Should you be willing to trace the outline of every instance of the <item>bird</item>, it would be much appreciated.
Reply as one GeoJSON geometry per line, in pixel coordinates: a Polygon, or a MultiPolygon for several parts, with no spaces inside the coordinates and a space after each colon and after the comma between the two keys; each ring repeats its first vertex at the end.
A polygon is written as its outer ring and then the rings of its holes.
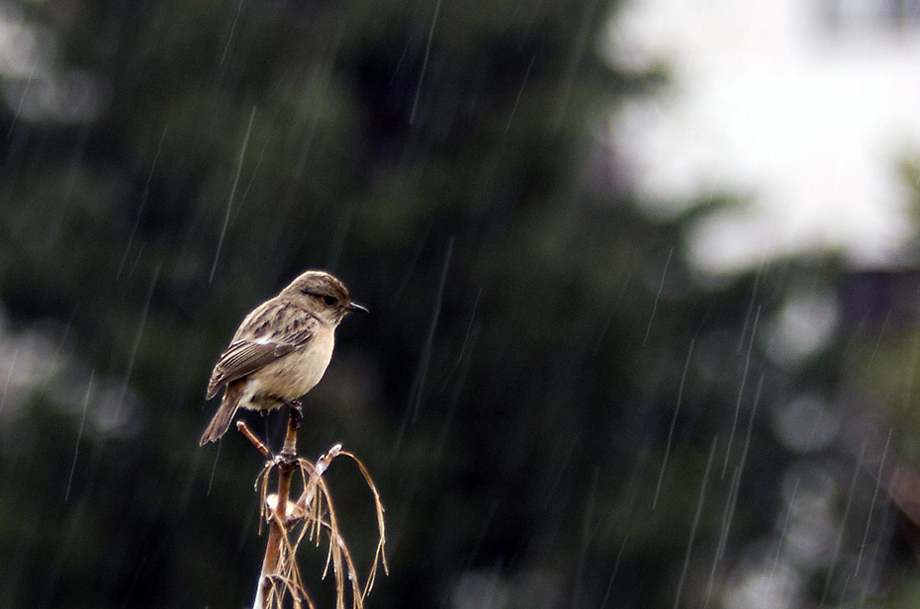
{"type": "Polygon", "coordinates": [[[345,285],[338,279],[325,271],[308,270],[297,277],[277,295],[258,306],[244,318],[228,346],[219,357],[207,385],[206,400],[212,399],[223,386],[224,392],[220,405],[200,439],[199,446],[219,440],[227,431],[239,407],[256,410],[265,413],[286,404],[293,409],[299,408],[299,398],[311,390],[321,379],[332,357],[335,339],[335,329],[347,314],[354,311],[367,312],[366,308],[352,301],[345,285]]]}

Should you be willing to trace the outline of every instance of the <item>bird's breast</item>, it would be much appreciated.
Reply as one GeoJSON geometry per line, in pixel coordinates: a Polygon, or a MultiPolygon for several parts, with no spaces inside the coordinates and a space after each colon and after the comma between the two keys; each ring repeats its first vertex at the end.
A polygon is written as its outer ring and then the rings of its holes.
{"type": "Polygon", "coordinates": [[[321,379],[330,362],[334,346],[334,335],[332,330],[323,328],[301,348],[273,362],[254,375],[258,378],[261,392],[287,400],[298,398],[312,389],[321,379]]]}

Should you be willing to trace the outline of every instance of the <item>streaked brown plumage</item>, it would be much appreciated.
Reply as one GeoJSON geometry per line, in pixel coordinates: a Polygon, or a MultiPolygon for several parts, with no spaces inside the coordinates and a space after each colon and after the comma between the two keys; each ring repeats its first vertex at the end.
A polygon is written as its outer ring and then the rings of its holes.
{"type": "Polygon", "coordinates": [[[239,407],[265,411],[276,408],[305,394],[318,383],[330,361],[334,346],[334,331],[346,314],[352,311],[367,311],[363,307],[351,302],[348,290],[338,279],[323,271],[306,271],[276,296],[262,304],[247,315],[215,366],[207,388],[206,399],[212,399],[222,386],[226,389],[220,405],[200,440],[200,446],[216,440],[225,435],[239,407]]]}

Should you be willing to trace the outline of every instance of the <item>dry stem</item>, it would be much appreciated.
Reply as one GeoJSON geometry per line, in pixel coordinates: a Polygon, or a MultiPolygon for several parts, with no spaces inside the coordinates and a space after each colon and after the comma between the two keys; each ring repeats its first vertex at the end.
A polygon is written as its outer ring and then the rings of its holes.
{"type": "MultiPolygon", "coordinates": [[[[269,535],[253,609],[281,608],[285,597],[290,596],[296,608],[307,607],[314,609],[315,605],[304,586],[296,559],[296,553],[302,541],[307,538],[319,545],[324,534],[329,545],[323,578],[331,565],[336,587],[336,609],[345,609],[349,597],[351,609],[362,609],[364,600],[374,585],[379,564],[388,573],[385,551],[384,511],[379,494],[366,468],[357,457],[337,444],[313,463],[296,455],[297,424],[292,418],[289,422],[283,450],[280,455],[266,464],[256,481],[256,487],[261,496],[263,519],[269,522],[269,535]],[[352,556],[340,531],[330,492],[323,475],[335,458],[341,455],[347,456],[357,464],[374,497],[379,538],[376,553],[363,589],[352,556]],[[299,471],[303,490],[296,502],[289,499],[293,471],[299,471]],[[268,494],[269,477],[275,469],[278,474],[277,493],[268,494]],[[345,590],[350,581],[350,593],[345,590]]],[[[237,426],[263,454],[268,455],[268,448],[244,425],[237,426]]]]}

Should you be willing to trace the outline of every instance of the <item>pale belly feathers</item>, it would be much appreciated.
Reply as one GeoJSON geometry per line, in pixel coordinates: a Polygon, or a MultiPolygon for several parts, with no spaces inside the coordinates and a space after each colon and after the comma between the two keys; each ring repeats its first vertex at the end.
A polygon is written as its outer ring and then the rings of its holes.
{"type": "Polygon", "coordinates": [[[312,338],[303,349],[293,352],[275,361],[249,376],[239,406],[257,410],[279,407],[283,402],[298,398],[312,389],[321,379],[331,359],[334,345],[334,332],[322,332],[312,338]]]}

